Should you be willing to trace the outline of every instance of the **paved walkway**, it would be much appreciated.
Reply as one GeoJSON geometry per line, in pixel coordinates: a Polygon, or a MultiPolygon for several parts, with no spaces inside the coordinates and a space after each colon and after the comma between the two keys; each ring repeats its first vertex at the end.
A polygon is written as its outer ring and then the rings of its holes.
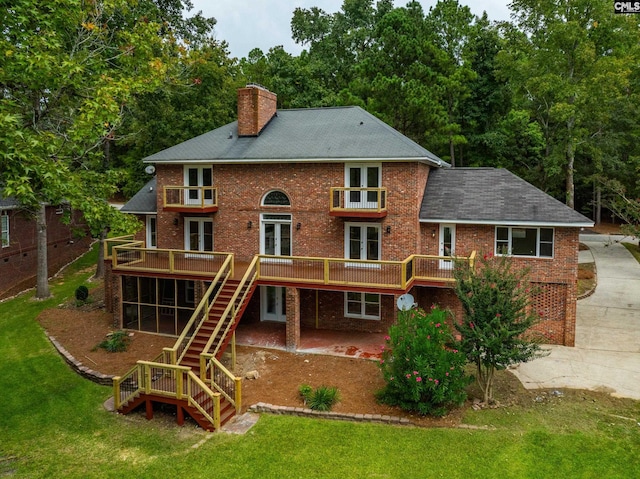
{"type": "Polygon", "coordinates": [[[550,355],[518,366],[513,371],[527,389],[544,388],[573,388],[606,391],[615,396],[640,399],[640,265],[619,242],[622,236],[588,234],[580,236],[580,240],[588,246],[590,251],[580,252],[580,263],[595,260],[598,283],[594,294],[577,302],[576,347],[549,346],[550,355]]]}

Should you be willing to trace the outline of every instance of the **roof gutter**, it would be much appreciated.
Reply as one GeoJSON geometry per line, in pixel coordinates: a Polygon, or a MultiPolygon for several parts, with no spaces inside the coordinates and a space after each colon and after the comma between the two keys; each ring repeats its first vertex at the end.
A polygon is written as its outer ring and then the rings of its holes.
{"type": "Polygon", "coordinates": [[[594,222],[577,222],[573,223],[565,222],[547,222],[525,221],[499,220],[473,220],[444,218],[434,218],[432,219],[420,219],[419,223],[437,223],[460,224],[480,225],[501,226],[526,226],[549,227],[565,227],[590,228],[594,226],[594,222]]]}

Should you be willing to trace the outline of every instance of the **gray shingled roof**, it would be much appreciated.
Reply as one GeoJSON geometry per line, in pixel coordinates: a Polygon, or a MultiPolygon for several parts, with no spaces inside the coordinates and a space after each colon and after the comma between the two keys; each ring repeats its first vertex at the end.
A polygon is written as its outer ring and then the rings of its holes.
{"type": "Polygon", "coordinates": [[[431,170],[421,205],[420,220],[424,222],[442,222],[480,224],[491,224],[590,227],[594,225],[591,220],[508,171],[504,169],[484,168],[443,168],[431,170]]]}
{"type": "Polygon", "coordinates": [[[224,163],[325,161],[364,160],[409,160],[425,161],[437,165],[447,165],[441,159],[361,108],[357,107],[337,107],[284,110],[279,110],[276,115],[257,137],[237,137],[237,121],[216,129],[147,157],[143,161],[149,163],[224,163]]]}
{"type": "Polygon", "coordinates": [[[156,179],[154,176],[150,181],[133,196],[120,210],[122,212],[136,214],[153,214],[157,213],[156,179]]]}
{"type": "Polygon", "coordinates": [[[0,189],[0,209],[13,209],[18,207],[18,202],[12,197],[4,197],[3,195],[3,191],[4,190],[0,189]]]}

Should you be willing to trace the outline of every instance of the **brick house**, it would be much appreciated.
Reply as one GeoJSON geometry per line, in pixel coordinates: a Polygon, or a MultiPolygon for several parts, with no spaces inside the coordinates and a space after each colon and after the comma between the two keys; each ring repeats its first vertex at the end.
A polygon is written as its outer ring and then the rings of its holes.
{"type": "MultiPolygon", "coordinates": [[[[4,197],[0,190],[0,298],[4,298],[35,285],[37,268],[36,221],[29,214],[24,211],[14,199],[4,197]]],[[[91,240],[87,233],[86,227],[81,221],[81,215],[77,212],[73,212],[70,223],[66,224],[61,220],[66,212],[64,206],[46,206],[48,261],[48,275],[52,275],[65,265],[87,251],[91,240]]]]}
{"type": "Polygon", "coordinates": [[[121,210],[140,216],[146,228],[134,238],[115,240],[109,247],[107,287],[108,305],[120,327],[179,336],[187,324],[195,335],[194,313],[204,319],[203,305],[214,311],[226,287],[223,278],[236,281],[229,290],[235,323],[281,322],[286,331],[286,348],[296,350],[302,336],[319,329],[383,332],[396,320],[398,296],[411,292],[419,306],[428,308],[433,302],[461,313],[452,288],[452,255],[470,262],[475,254],[509,252],[519,264],[531,268],[531,279],[542,288],[534,302],[543,319],[538,328],[551,344],[574,345],[579,229],[594,226],[587,218],[505,170],[489,168],[450,168],[447,163],[359,107],[313,108],[276,111],[276,95],[254,84],[238,90],[238,120],[143,159],[155,167],[155,176],[121,210]],[[248,279],[243,293],[232,295],[243,277],[248,279]],[[231,265],[227,276],[219,276],[228,257],[231,265]]]}

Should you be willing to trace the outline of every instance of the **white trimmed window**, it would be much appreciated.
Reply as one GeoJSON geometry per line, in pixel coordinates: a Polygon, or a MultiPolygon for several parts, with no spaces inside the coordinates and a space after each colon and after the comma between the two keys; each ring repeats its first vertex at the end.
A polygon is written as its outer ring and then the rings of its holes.
{"type": "Polygon", "coordinates": [[[0,239],[2,247],[8,247],[10,243],[9,240],[9,217],[8,212],[4,210],[0,212],[0,239]]]}
{"type": "Polygon", "coordinates": [[[495,255],[523,256],[532,257],[553,258],[554,242],[554,228],[549,228],[504,227],[496,227],[495,255]]]}
{"type": "Polygon", "coordinates": [[[380,320],[380,294],[361,292],[345,292],[345,315],[346,317],[376,320],[380,320]]]}
{"type": "Polygon", "coordinates": [[[262,204],[264,206],[292,206],[289,198],[284,192],[277,190],[273,190],[268,193],[263,197],[262,204]]]}

